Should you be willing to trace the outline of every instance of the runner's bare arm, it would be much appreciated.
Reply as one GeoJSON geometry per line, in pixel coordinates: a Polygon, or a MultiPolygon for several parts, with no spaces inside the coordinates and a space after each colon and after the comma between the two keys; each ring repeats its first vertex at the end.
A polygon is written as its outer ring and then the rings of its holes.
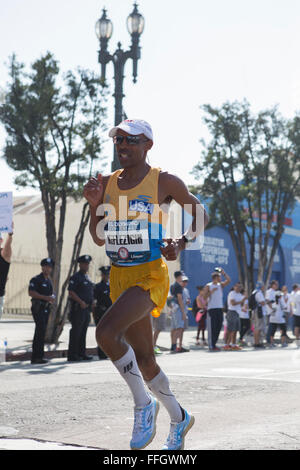
{"type": "Polygon", "coordinates": [[[178,204],[191,214],[193,218],[190,226],[183,236],[177,240],[168,239],[165,241],[169,244],[160,250],[162,253],[169,261],[176,260],[180,251],[184,249],[186,243],[183,237],[185,236],[189,239],[194,238],[202,234],[208,223],[209,219],[204,207],[194,195],[190,193],[184,182],[179,177],[165,172],[161,172],[159,180],[159,188],[158,192],[159,202],[161,204],[166,201],[174,199],[178,204]]]}
{"type": "Polygon", "coordinates": [[[96,215],[97,209],[103,202],[104,195],[109,176],[98,175],[98,178],[90,178],[88,182],[84,187],[83,194],[89,203],[90,211],[90,219],[89,230],[94,242],[99,246],[103,246],[106,240],[98,238],[96,231],[98,223],[105,217],[96,215]]]}

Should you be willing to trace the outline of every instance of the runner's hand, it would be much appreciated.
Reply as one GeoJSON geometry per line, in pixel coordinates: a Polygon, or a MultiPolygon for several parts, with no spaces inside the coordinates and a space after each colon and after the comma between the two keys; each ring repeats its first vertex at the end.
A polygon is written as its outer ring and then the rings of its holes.
{"type": "Polygon", "coordinates": [[[84,187],[83,195],[87,200],[91,206],[96,208],[102,203],[103,195],[103,187],[102,176],[100,173],[97,178],[92,177],[84,187]]]}

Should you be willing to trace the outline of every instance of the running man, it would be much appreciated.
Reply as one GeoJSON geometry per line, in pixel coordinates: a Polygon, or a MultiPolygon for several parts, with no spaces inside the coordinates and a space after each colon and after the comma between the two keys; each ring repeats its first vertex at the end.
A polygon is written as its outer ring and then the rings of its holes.
{"type": "Polygon", "coordinates": [[[91,178],[84,188],[84,195],[90,206],[90,233],[95,243],[100,246],[106,245],[106,251],[112,262],[110,281],[110,293],[113,303],[99,323],[96,330],[96,338],[99,345],[105,352],[126,382],[133,395],[134,403],[134,425],[130,448],[135,449],[143,449],[153,440],[156,430],[156,419],[159,407],[158,399],[166,408],[171,419],[170,432],[163,449],[170,450],[183,449],[185,436],[194,423],[194,417],[182,408],[170,390],[168,378],[157,364],[154,352],[151,320],[150,313],[154,316],[159,315],[167,299],[169,288],[169,279],[167,266],[162,259],[162,255],[169,261],[176,260],[181,250],[185,249],[203,230],[207,223],[208,218],[202,205],[188,190],[182,180],[175,176],[152,167],[146,161],[147,154],[153,145],[152,129],[149,124],[141,120],[127,120],[110,130],[109,136],[113,138],[122,168],[109,176],[91,178]],[[177,239],[165,239],[166,213],[172,198],[182,206],[188,205],[193,217],[192,224],[184,235],[177,239]],[[196,223],[202,213],[203,224],[196,223]],[[145,388],[144,381],[152,393],[145,388]]]}

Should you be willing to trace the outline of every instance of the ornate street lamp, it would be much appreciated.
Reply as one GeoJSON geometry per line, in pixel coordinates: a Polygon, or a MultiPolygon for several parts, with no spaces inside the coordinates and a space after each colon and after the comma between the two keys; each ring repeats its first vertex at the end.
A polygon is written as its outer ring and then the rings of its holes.
{"type": "MultiPolygon", "coordinates": [[[[107,17],[105,8],[103,10],[102,17],[96,22],[96,34],[100,43],[100,49],[98,55],[98,61],[101,66],[101,79],[103,84],[105,84],[106,76],[106,65],[112,60],[114,67],[114,75],[115,87],[113,95],[115,99],[115,125],[117,125],[124,119],[123,102],[124,95],[123,91],[124,67],[127,59],[132,59],[133,63],[133,82],[136,83],[137,79],[137,69],[138,61],[141,57],[139,43],[140,36],[143,32],[145,22],[143,17],[138,10],[138,6],[135,2],[132,13],[127,17],[127,27],[132,39],[131,48],[127,51],[123,51],[119,41],[118,48],[112,56],[107,50],[108,42],[112,35],[113,29],[112,23],[107,17]]],[[[112,164],[112,172],[120,167],[115,148],[114,149],[114,156],[112,164]]]]}

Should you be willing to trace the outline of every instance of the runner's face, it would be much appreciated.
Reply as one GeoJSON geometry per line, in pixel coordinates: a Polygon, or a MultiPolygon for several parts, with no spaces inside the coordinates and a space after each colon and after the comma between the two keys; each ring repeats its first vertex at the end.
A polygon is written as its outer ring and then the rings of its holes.
{"type": "MultiPolygon", "coordinates": [[[[145,137],[143,133],[137,136],[141,139],[139,144],[129,145],[125,138],[122,143],[116,145],[116,149],[120,163],[123,168],[129,168],[135,166],[145,159],[148,151],[153,146],[153,142],[145,137]]],[[[129,136],[130,134],[118,128],[116,136],[129,136]]]]}

